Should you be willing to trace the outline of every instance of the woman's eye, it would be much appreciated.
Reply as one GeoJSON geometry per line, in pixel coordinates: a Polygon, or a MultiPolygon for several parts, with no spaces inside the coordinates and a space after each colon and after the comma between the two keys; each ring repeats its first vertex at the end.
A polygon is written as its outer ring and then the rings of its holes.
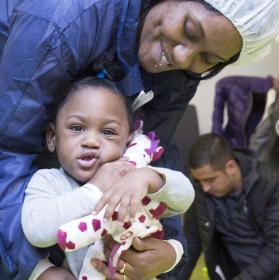
{"type": "Polygon", "coordinates": [[[192,42],[198,42],[198,40],[199,40],[197,36],[194,32],[193,28],[191,28],[191,22],[188,20],[186,20],[184,27],[184,33],[187,39],[192,42]]]}
{"type": "Polygon", "coordinates": [[[78,125],[73,125],[69,127],[71,128],[70,129],[75,132],[80,132],[84,131],[84,128],[82,126],[78,125]]]}
{"type": "Polygon", "coordinates": [[[198,42],[198,38],[194,35],[188,32],[186,31],[188,30],[185,30],[185,34],[188,40],[190,40],[192,42],[198,42]]]}
{"type": "Polygon", "coordinates": [[[206,54],[202,54],[201,57],[204,62],[205,63],[209,65],[213,66],[219,63],[216,61],[211,61],[207,55],[206,54]]]}
{"type": "Polygon", "coordinates": [[[116,132],[114,130],[110,129],[104,129],[104,131],[103,129],[101,133],[107,136],[117,135],[116,134],[116,132]]]}

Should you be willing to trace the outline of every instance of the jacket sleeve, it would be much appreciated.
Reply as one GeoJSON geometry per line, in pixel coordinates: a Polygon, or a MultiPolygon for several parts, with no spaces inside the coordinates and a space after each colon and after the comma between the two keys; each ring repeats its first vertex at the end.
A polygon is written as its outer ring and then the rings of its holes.
{"type": "Polygon", "coordinates": [[[0,120],[0,172],[1,176],[0,189],[0,199],[1,203],[0,216],[1,230],[0,242],[3,246],[0,250],[1,259],[0,274],[5,279],[5,274],[16,280],[28,279],[34,267],[43,255],[36,249],[31,246],[24,237],[20,222],[20,213],[26,185],[34,169],[32,167],[32,163],[41,146],[43,125],[46,121],[46,106],[52,102],[53,96],[58,90],[64,86],[75,73],[77,65],[72,51],[66,39],[56,25],[33,15],[17,12],[10,18],[11,22],[8,37],[5,43],[0,61],[0,109],[1,113],[0,120]]]}
{"type": "Polygon", "coordinates": [[[0,251],[1,261],[0,273],[4,280],[6,276],[18,280],[27,279],[38,262],[46,253],[40,252],[29,243],[24,237],[20,221],[20,213],[26,185],[34,169],[32,167],[32,163],[42,141],[42,124],[45,119],[45,108],[42,103],[48,102],[50,97],[47,93],[58,88],[61,84],[50,83],[50,79],[60,75],[63,82],[70,75],[58,65],[57,55],[60,51],[68,53],[64,45],[64,51],[62,46],[52,49],[51,42],[57,34],[54,29],[46,23],[34,18],[21,15],[13,18],[13,25],[5,45],[0,62],[0,108],[1,112],[0,123],[0,144],[1,148],[0,157],[1,164],[0,169],[1,176],[0,191],[1,208],[0,213],[2,230],[0,238],[3,245],[0,251]],[[39,33],[47,30],[52,34],[49,38],[40,38],[39,33]],[[44,97],[42,87],[47,88],[44,97]]]}
{"type": "Polygon", "coordinates": [[[151,88],[153,89],[155,95],[153,99],[142,108],[144,124],[144,129],[146,132],[151,131],[155,131],[157,136],[160,140],[160,145],[164,147],[165,150],[161,158],[151,165],[165,167],[181,171],[182,167],[177,147],[173,138],[179,122],[183,115],[187,105],[196,92],[199,82],[195,80],[190,80],[183,71],[170,71],[152,75],[152,84],[151,88]]]}
{"type": "Polygon", "coordinates": [[[250,81],[250,89],[252,92],[263,93],[265,94],[271,87],[272,89],[274,79],[272,76],[268,76],[264,78],[260,77],[251,77],[249,80],[249,76],[247,79],[249,83],[250,81]]]}
{"type": "Polygon", "coordinates": [[[1,148],[0,157],[1,164],[0,168],[1,178],[0,194],[1,206],[0,212],[1,222],[1,231],[0,242],[3,246],[0,250],[1,261],[0,273],[4,280],[6,275],[16,280],[27,279],[38,262],[46,253],[41,253],[30,245],[24,237],[20,221],[20,213],[26,185],[33,171],[32,162],[35,157],[34,153],[38,151],[42,141],[42,127],[46,116],[44,104],[49,102],[50,98],[49,93],[58,89],[69,78],[69,74],[60,62],[59,55],[67,60],[72,61],[67,47],[65,43],[58,44],[57,30],[46,22],[42,22],[37,18],[21,15],[13,18],[13,23],[0,60],[0,108],[1,112],[0,123],[0,144],[1,148]],[[39,33],[44,33],[50,35],[42,38],[39,33]],[[61,78],[61,83],[57,81],[57,77],[61,78]]]}
{"type": "Polygon", "coordinates": [[[195,201],[185,215],[184,218],[184,233],[186,238],[188,242],[188,252],[189,258],[184,268],[184,279],[189,279],[195,266],[198,259],[201,253],[202,248],[201,244],[200,235],[198,227],[198,219],[196,211],[196,208],[195,201]]]}
{"type": "MultiPolygon", "coordinates": [[[[145,131],[155,131],[157,136],[160,140],[160,144],[164,147],[165,151],[162,157],[157,161],[152,164],[158,166],[181,171],[183,167],[181,157],[179,154],[177,147],[173,139],[176,128],[185,110],[187,105],[195,93],[199,82],[197,81],[188,79],[183,71],[170,71],[152,75],[151,87],[156,95],[153,100],[145,105],[143,109],[143,118],[145,126],[145,131]]],[[[182,243],[184,250],[184,254],[178,265],[170,272],[160,275],[159,279],[178,280],[185,280],[183,273],[183,268],[187,261],[187,242],[184,235],[180,216],[173,216],[173,217],[162,219],[165,232],[165,239],[176,239],[182,243]]]]}
{"type": "Polygon", "coordinates": [[[264,223],[262,229],[263,236],[264,240],[264,245],[261,253],[258,259],[257,259],[248,267],[241,272],[234,280],[272,280],[278,279],[279,267],[279,222],[278,218],[279,212],[279,183],[277,183],[277,186],[266,206],[264,216],[264,223]]]}
{"type": "Polygon", "coordinates": [[[212,132],[222,135],[223,133],[224,110],[226,102],[226,94],[227,96],[226,90],[226,86],[229,86],[223,82],[225,81],[220,80],[216,85],[214,103],[213,115],[212,124],[212,132]]]}
{"type": "Polygon", "coordinates": [[[24,153],[39,151],[42,141],[42,130],[46,120],[48,106],[53,102],[54,97],[67,83],[73,76],[77,69],[73,54],[69,47],[67,42],[55,25],[43,19],[30,15],[20,14],[14,17],[13,27],[6,42],[0,64],[0,109],[2,112],[0,120],[0,140],[1,146],[24,153]]]}
{"type": "Polygon", "coordinates": [[[24,196],[25,187],[33,171],[31,165],[35,155],[28,155],[18,154],[0,149],[0,160],[1,164],[0,169],[1,178],[0,187],[0,222],[1,226],[0,239],[0,255],[1,259],[0,266],[0,278],[4,280],[12,279],[17,280],[28,279],[30,274],[42,257],[46,256],[47,252],[43,252],[31,246],[24,236],[20,221],[20,215],[22,203],[24,196]]]}

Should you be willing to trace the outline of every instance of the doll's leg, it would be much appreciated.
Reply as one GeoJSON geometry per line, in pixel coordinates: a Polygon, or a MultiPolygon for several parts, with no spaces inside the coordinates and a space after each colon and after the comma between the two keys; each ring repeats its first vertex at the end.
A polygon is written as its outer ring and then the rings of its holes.
{"type": "Polygon", "coordinates": [[[92,258],[96,258],[105,261],[106,259],[104,254],[104,250],[103,241],[98,239],[95,243],[88,248],[86,255],[84,259],[82,268],[79,277],[80,280],[87,279],[101,280],[105,280],[106,279],[104,275],[97,271],[91,264],[91,260],[92,258]]]}

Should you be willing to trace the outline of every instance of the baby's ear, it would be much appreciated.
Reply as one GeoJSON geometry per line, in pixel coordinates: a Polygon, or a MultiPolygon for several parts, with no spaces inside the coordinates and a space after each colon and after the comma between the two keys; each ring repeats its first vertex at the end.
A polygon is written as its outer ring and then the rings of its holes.
{"type": "Polygon", "coordinates": [[[49,123],[46,129],[46,141],[48,149],[50,152],[54,152],[55,151],[56,143],[56,138],[55,127],[53,123],[49,123]]]}

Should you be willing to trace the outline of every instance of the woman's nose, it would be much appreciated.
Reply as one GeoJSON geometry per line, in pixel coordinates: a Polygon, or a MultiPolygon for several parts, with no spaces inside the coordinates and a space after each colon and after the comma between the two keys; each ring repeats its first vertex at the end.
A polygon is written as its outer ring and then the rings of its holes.
{"type": "Polygon", "coordinates": [[[177,67],[181,69],[190,70],[191,70],[192,64],[193,66],[195,60],[198,55],[198,47],[194,45],[190,45],[177,44],[173,49],[174,60],[177,67]]]}

